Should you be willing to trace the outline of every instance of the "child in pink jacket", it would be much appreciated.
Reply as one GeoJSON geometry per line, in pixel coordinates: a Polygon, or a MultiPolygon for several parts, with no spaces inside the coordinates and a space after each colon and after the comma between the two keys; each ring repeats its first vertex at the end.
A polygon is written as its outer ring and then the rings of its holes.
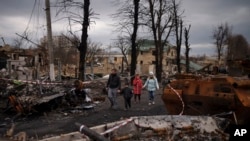
{"type": "Polygon", "coordinates": [[[136,74],[134,79],[133,82],[133,88],[134,100],[136,104],[137,102],[137,98],[139,103],[140,103],[141,96],[142,86],[143,86],[142,81],[140,78],[139,74],[136,74]]]}

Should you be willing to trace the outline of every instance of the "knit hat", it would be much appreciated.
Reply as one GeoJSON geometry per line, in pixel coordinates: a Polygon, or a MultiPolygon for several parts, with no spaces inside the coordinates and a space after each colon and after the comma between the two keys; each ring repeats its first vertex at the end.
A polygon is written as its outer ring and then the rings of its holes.
{"type": "Polygon", "coordinates": [[[153,75],[155,74],[151,71],[150,70],[149,75],[153,75]]]}

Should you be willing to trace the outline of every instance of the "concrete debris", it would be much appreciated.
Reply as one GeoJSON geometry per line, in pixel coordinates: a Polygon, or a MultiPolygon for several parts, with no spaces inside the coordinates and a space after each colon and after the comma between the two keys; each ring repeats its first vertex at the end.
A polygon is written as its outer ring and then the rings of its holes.
{"type": "MultiPolygon", "coordinates": [[[[139,141],[169,141],[176,140],[180,141],[199,140],[212,140],[225,141],[229,140],[229,135],[223,131],[227,126],[229,124],[222,124],[225,126],[221,128],[221,122],[230,122],[225,119],[206,116],[190,116],[167,115],[163,116],[150,116],[132,117],[132,118],[114,122],[92,127],[90,129],[91,132],[95,132],[99,134],[98,137],[101,135],[112,141],[138,140],[139,141]]],[[[41,140],[39,141],[58,141],[64,139],[68,139],[71,137],[76,137],[70,141],[82,140],[89,141],[94,138],[85,137],[84,135],[80,137],[81,133],[79,131],[70,133],[41,140]]],[[[81,127],[80,131],[82,129],[82,125],[81,127]]]]}

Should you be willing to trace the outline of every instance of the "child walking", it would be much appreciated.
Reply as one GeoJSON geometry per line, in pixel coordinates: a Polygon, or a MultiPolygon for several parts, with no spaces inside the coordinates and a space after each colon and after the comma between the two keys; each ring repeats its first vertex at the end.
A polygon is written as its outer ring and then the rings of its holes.
{"type": "Polygon", "coordinates": [[[159,88],[158,82],[156,77],[154,75],[152,71],[151,73],[150,71],[149,76],[144,85],[143,88],[147,87],[147,90],[149,94],[149,105],[154,104],[155,104],[154,99],[154,97],[156,89],[158,90],[159,88]]]}
{"type": "Polygon", "coordinates": [[[140,78],[139,74],[136,74],[134,79],[133,80],[133,88],[134,100],[136,104],[138,100],[138,103],[140,103],[141,96],[142,86],[142,80],[140,78]]]}
{"type": "Polygon", "coordinates": [[[127,109],[131,108],[131,99],[133,95],[133,93],[131,89],[130,87],[129,89],[129,83],[125,83],[125,86],[121,91],[122,96],[123,94],[125,106],[125,110],[129,110],[127,109]]]}

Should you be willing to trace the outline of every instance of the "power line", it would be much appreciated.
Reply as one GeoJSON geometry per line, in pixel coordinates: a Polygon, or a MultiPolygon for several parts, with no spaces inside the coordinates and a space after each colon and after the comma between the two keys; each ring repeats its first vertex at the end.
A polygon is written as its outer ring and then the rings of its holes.
{"type": "Polygon", "coordinates": [[[37,0],[35,0],[32,10],[28,23],[25,29],[23,34],[25,34],[27,31],[29,27],[31,20],[33,16],[34,12],[36,6],[37,0]]]}

